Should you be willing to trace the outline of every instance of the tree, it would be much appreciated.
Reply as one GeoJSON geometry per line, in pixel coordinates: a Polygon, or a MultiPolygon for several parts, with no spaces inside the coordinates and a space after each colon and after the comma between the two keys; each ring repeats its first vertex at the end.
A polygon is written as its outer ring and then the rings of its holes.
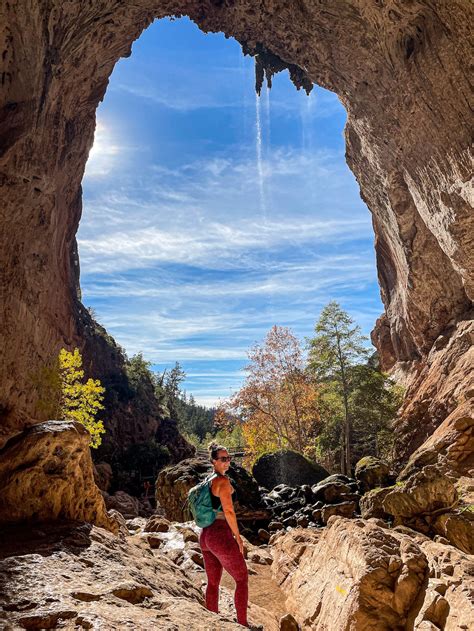
{"type": "Polygon", "coordinates": [[[351,380],[352,386],[349,401],[353,426],[353,461],[357,462],[362,456],[371,455],[390,460],[393,438],[392,423],[402,403],[404,389],[379,370],[368,365],[357,365],[351,369],[351,380]]]}
{"type": "Polygon", "coordinates": [[[353,321],[337,302],[331,301],[322,311],[319,319],[315,326],[316,335],[309,341],[309,371],[318,381],[327,382],[332,381],[342,397],[343,407],[343,416],[340,457],[342,474],[351,475],[351,419],[349,401],[351,391],[350,376],[350,369],[356,362],[367,356],[368,352],[363,345],[367,338],[363,337],[359,325],[354,325],[353,321]]]}
{"type": "Polygon", "coordinates": [[[84,372],[82,368],[82,358],[79,351],[76,347],[73,352],[61,349],[58,360],[58,366],[60,389],[59,416],[63,419],[73,419],[84,425],[91,435],[90,447],[96,448],[102,443],[101,435],[106,432],[102,421],[96,419],[97,412],[103,408],[102,402],[105,390],[98,379],[94,380],[90,378],[84,383],[84,372]]]}
{"type": "Polygon", "coordinates": [[[176,362],[174,367],[168,372],[164,371],[162,381],[165,394],[165,401],[171,417],[180,425],[185,419],[185,411],[184,413],[185,403],[183,400],[183,394],[181,390],[181,383],[186,379],[186,374],[179,363],[180,362],[176,362]]]}
{"type": "Polygon", "coordinates": [[[286,447],[303,453],[310,437],[314,435],[319,422],[317,390],[313,381],[305,370],[304,357],[298,340],[287,327],[274,326],[268,333],[263,344],[254,346],[249,353],[250,364],[245,368],[247,376],[243,386],[226,404],[226,409],[239,417],[242,421],[242,432],[248,449],[254,459],[264,452],[286,447]]]}

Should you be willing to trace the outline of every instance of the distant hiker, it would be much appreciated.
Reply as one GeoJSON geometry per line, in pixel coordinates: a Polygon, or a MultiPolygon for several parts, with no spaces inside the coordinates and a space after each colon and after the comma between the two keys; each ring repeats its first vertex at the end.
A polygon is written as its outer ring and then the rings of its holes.
{"type": "Polygon", "coordinates": [[[144,497],[147,498],[148,498],[148,494],[151,487],[151,483],[147,480],[148,481],[145,481],[143,485],[145,493],[144,492],[144,497]]]}
{"type": "Polygon", "coordinates": [[[231,457],[226,448],[213,442],[209,446],[210,459],[214,469],[214,473],[208,481],[208,486],[215,519],[201,531],[200,541],[208,582],[206,592],[206,606],[208,610],[218,613],[219,589],[223,568],[232,576],[236,583],[234,599],[238,623],[248,627],[247,616],[248,592],[248,574],[246,565],[243,555],[243,542],[241,538],[231,496],[234,490],[226,473],[230,466],[231,457]]]}

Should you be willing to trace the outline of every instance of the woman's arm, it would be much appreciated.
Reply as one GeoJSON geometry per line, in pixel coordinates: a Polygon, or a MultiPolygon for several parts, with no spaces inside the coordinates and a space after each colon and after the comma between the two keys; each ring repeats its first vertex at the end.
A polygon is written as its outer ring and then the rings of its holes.
{"type": "Polygon", "coordinates": [[[220,498],[224,514],[227,522],[239,546],[240,550],[243,556],[243,543],[240,535],[231,495],[232,495],[232,488],[230,482],[226,477],[219,482],[219,486],[216,490],[218,495],[220,498]]]}

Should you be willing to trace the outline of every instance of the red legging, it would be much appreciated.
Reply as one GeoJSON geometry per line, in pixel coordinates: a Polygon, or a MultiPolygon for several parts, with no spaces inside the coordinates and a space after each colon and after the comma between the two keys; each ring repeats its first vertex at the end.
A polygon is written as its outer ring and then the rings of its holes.
{"type": "Polygon", "coordinates": [[[238,623],[247,627],[248,579],[248,574],[245,561],[239,549],[238,545],[226,520],[216,519],[211,525],[203,529],[200,537],[200,541],[208,582],[206,592],[206,606],[208,610],[218,613],[219,587],[223,569],[227,571],[236,582],[236,586],[234,598],[238,623]]]}

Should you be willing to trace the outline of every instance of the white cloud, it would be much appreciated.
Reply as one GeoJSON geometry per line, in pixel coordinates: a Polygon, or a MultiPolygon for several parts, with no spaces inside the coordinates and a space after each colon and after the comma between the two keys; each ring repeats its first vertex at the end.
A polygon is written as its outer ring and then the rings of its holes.
{"type": "Polygon", "coordinates": [[[354,185],[335,163],[335,157],[326,151],[313,156],[280,150],[264,163],[265,183],[268,201],[266,209],[260,208],[258,193],[258,176],[253,159],[215,158],[193,162],[164,175],[160,169],[152,168],[142,184],[141,180],[111,195],[106,192],[94,200],[88,222],[81,231],[79,241],[83,269],[91,273],[104,273],[151,267],[164,262],[194,265],[211,269],[228,269],[254,265],[255,253],[264,248],[268,251],[297,244],[299,248],[318,243],[341,243],[358,238],[370,238],[372,233],[369,214],[360,201],[358,212],[354,212],[354,185]]]}

